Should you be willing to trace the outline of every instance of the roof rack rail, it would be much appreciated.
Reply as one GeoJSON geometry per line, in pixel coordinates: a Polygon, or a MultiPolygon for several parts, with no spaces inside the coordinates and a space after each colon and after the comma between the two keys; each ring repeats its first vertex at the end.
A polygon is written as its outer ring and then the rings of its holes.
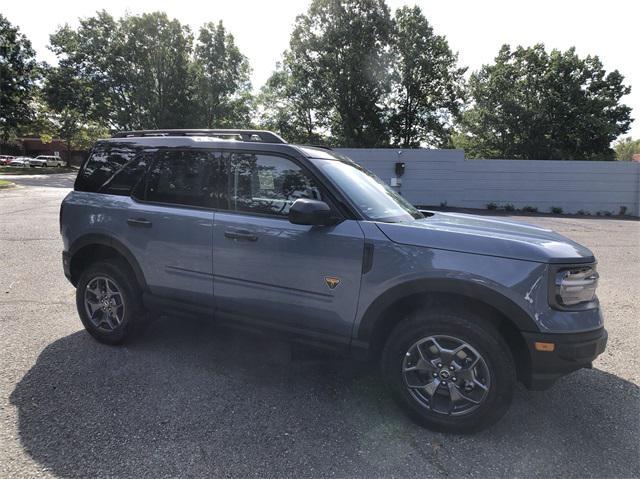
{"type": "Polygon", "coordinates": [[[222,138],[240,138],[240,141],[270,143],[286,143],[286,141],[278,135],[272,132],[264,130],[223,129],[162,129],[160,130],[139,130],[118,132],[112,135],[113,138],[142,137],[157,137],[180,136],[206,136],[222,138]]]}
{"type": "Polygon", "coordinates": [[[320,144],[306,144],[302,145],[299,145],[305,147],[310,147],[315,148],[328,150],[333,151],[333,148],[329,146],[320,144]]]}

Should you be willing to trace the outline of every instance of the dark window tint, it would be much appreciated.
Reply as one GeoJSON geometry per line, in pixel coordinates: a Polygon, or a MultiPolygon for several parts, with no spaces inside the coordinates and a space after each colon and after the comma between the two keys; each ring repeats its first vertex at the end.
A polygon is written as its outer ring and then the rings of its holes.
{"type": "Polygon", "coordinates": [[[113,176],[99,191],[103,193],[118,195],[129,195],[132,189],[143,175],[148,163],[148,154],[144,153],[138,153],[117,172],[113,176]]]}
{"type": "Polygon", "coordinates": [[[146,200],[148,201],[190,206],[209,207],[214,206],[215,198],[214,190],[212,186],[212,177],[213,167],[217,160],[212,153],[204,151],[164,151],[158,153],[147,175],[146,186],[146,200]]]}
{"type": "Polygon", "coordinates": [[[286,216],[292,203],[299,198],[306,198],[322,200],[320,189],[314,180],[302,168],[292,161],[281,157],[258,154],[238,154],[231,155],[231,163],[229,187],[229,207],[236,210],[261,214],[269,214],[286,216]]]}
{"type": "Polygon", "coordinates": [[[137,150],[129,144],[114,143],[103,143],[95,146],[90,157],[78,174],[75,184],[75,189],[79,191],[98,192],[121,195],[127,195],[140,177],[145,166],[144,159],[139,156],[137,150]]]}

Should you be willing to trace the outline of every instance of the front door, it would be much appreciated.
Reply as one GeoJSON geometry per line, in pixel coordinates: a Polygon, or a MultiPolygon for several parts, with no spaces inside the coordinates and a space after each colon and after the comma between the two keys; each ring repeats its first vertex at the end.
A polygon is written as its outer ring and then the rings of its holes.
{"type": "Polygon", "coordinates": [[[331,202],[323,188],[303,166],[289,158],[274,155],[233,153],[228,160],[228,194],[214,218],[214,284],[216,309],[248,321],[296,333],[303,333],[321,340],[348,342],[356,312],[361,278],[364,239],[362,230],[356,220],[345,220],[335,226],[317,227],[291,224],[287,218],[289,207],[297,198],[311,198],[331,202]]]}

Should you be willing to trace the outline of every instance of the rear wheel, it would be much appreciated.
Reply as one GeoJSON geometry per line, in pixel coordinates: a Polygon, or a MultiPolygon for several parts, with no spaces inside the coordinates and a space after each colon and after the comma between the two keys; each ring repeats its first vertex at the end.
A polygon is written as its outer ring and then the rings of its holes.
{"type": "Polygon", "coordinates": [[[400,322],[393,331],[385,346],[382,357],[382,370],[384,378],[399,403],[417,423],[431,429],[448,432],[466,433],[481,430],[498,421],[507,411],[511,402],[516,379],[514,362],[509,350],[499,334],[489,323],[471,312],[431,311],[421,311],[400,322]]]}
{"type": "Polygon", "coordinates": [[[146,315],[141,300],[141,291],[134,279],[129,267],[122,261],[117,260],[113,262],[96,262],[85,269],[79,280],[76,291],[76,300],[78,312],[85,329],[98,341],[109,344],[119,344],[133,337],[143,323],[146,315]]]}

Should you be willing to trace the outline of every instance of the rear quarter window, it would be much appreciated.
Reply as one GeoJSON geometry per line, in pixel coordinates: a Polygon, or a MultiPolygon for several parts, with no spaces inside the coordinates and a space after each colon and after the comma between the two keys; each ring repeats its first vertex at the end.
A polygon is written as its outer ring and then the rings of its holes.
{"type": "Polygon", "coordinates": [[[128,144],[105,143],[96,145],[93,149],[91,155],[78,174],[75,184],[75,191],[97,192],[124,196],[128,196],[134,186],[143,174],[146,167],[146,156],[141,149],[128,144]]]}

